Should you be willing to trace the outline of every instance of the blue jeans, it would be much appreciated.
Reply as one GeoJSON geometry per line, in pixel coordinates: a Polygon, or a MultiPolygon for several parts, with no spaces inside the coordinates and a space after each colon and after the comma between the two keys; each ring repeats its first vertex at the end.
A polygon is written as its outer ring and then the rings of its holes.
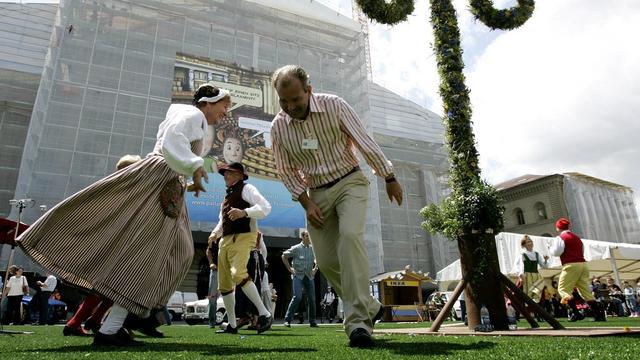
{"type": "Polygon", "coordinates": [[[290,322],[292,321],[293,316],[297,310],[302,299],[302,288],[304,287],[307,295],[308,313],[309,324],[316,323],[316,316],[315,312],[316,308],[315,295],[315,288],[313,280],[306,276],[299,278],[298,276],[294,276],[292,280],[294,293],[285,316],[285,321],[290,322]]]}

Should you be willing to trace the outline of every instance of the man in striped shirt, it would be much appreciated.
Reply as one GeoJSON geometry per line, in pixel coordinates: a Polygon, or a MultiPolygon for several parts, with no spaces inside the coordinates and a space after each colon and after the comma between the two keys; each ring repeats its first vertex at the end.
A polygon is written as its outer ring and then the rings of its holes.
{"type": "Polygon", "coordinates": [[[309,225],[308,230],[314,247],[316,259],[320,269],[344,301],[345,313],[345,328],[352,347],[373,347],[371,335],[375,321],[381,317],[383,308],[369,293],[369,262],[364,239],[364,229],[370,183],[359,168],[355,152],[356,147],[378,176],[385,178],[387,191],[390,201],[396,200],[398,204],[402,204],[402,188],[395,178],[392,165],[386,158],[377,144],[367,133],[355,112],[342,98],[333,95],[312,93],[305,70],[296,65],[288,65],[276,70],[272,78],[282,109],[274,118],[271,129],[272,144],[277,168],[285,185],[294,197],[305,209],[309,225]]]}

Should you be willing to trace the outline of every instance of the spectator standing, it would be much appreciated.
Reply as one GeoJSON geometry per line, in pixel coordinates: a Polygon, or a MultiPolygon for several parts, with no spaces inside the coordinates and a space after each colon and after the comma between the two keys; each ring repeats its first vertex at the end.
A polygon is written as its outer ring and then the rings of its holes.
{"type": "Polygon", "coordinates": [[[48,308],[48,301],[51,296],[57,285],[57,278],[51,274],[47,274],[47,276],[44,282],[38,281],[35,283],[39,286],[40,290],[38,293],[39,315],[38,325],[44,325],[48,323],[49,315],[48,308]]]}
{"type": "Polygon", "coordinates": [[[303,295],[303,288],[307,295],[308,315],[309,322],[311,327],[317,327],[315,312],[315,291],[314,278],[317,271],[318,270],[313,249],[308,231],[303,230],[300,235],[301,239],[300,243],[291,247],[282,254],[282,260],[285,266],[291,274],[293,285],[293,296],[289,304],[285,317],[284,325],[289,327],[294,315],[298,309],[303,295]],[[289,259],[292,259],[292,264],[289,263],[289,259]]]}
{"type": "Polygon", "coordinates": [[[8,279],[3,295],[7,297],[7,308],[4,320],[5,324],[9,324],[18,325],[22,323],[21,318],[21,306],[23,295],[27,295],[29,291],[28,283],[25,276],[23,276],[23,268],[19,266],[13,265],[9,268],[9,272],[15,274],[8,279]]]}
{"type": "Polygon", "coordinates": [[[335,310],[337,303],[336,295],[335,294],[331,286],[328,286],[322,301],[324,307],[327,309],[326,314],[328,315],[328,319],[330,323],[333,322],[335,315],[335,310]]]}
{"type": "Polygon", "coordinates": [[[623,284],[623,293],[625,297],[625,301],[629,311],[631,317],[638,317],[637,308],[636,293],[635,295],[634,290],[631,286],[628,281],[624,281],[623,284]]]}

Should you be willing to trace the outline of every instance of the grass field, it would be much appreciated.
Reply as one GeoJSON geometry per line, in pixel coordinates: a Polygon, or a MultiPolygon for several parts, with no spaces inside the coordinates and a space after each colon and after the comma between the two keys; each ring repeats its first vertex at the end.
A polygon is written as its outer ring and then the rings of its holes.
{"type": "MultiPolygon", "coordinates": [[[[253,331],[242,331],[237,335],[216,334],[206,326],[193,326],[173,325],[161,327],[166,336],[163,340],[138,336],[146,345],[140,348],[95,348],[91,346],[92,338],[62,337],[62,326],[5,326],[6,330],[31,331],[35,333],[26,335],[0,335],[0,359],[66,359],[203,359],[207,358],[276,359],[300,360],[305,359],[390,359],[396,358],[469,359],[638,359],[640,352],[640,337],[630,336],[591,338],[579,337],[503,337],[455,336],[376,335],[376,348],[370,350],[352,349],[347,346],[347,338],[339,325],[323,325],[315,329],[304,325],[287,328],[277,325],[270,331],[259,336],[253,331]]],[[[586,321],[575,323],[564,323],[565,326],[581,326],[640,327],[640,318],[614,318],[605,323],[594,323],[586,321]]],[[[430,323],[412,324],[388,324],[382,323],[376,326],[381,328],[424,327],[430,323]]],[[[521,321],[518,326],[526,327],[525,323],[521,321]]]]}

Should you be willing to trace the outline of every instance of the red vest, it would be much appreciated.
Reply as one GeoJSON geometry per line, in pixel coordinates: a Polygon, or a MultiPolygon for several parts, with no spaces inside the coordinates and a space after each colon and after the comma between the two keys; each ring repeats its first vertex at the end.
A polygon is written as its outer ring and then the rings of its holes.
{"type": "Polygon", "coordinates": [[[581,239],[575,234],[567,230],[568,231],[564,231],[560,234],[560,238],[564,241],[564,251],[560,257],[562,265],[570,263],[574,263],[585,262],[583,255],[583,243],[581,239]]]}

